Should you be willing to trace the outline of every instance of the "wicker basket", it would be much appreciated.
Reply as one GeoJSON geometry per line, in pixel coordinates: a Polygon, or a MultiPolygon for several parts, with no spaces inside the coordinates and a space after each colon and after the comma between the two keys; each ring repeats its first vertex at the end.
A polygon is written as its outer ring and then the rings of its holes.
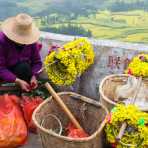
{"type": "Polygon", "coordinates": [[[106,115],[108,112],[106,108],[102,105],[100,103],[88,98],[75,93],[69,92],[61,92],[63,93],[58,93],[58,94],[74,115],[88,134],[92,136],[86,137],[88,138],[76,139],[71,138],[61,135],[59,135],[55,133],[48,129],[53,129],[57,128],[57,124],[54,123],[56,122],[50,122],[47,120],[46,124],[42,127],[42,122],[47,116],[52,114],[53,115],[57,117],[60,121],[62,125],[63,129],[65,129],[70,121],[60,108],[52,97],[51,97],[43,102],[35,111],[33,115],[33,120],[36,125],[38,129],[39,134],[41,138],[43,148],[102,148],[103,146],[102,137],[103,129],[105,125],[105,119],[106,115]]]}
{"type": "MultiPolygon", "coordinates": [[[[116,74],[114,75],[110,75],[105,77],[101,82],[99,87],[100,97],[100,102],[105,106],[106,106],[109,111],[118,103],[114,101],[115,99],[115,91],[118,85],[125,85],[127,81],[128,77],[128,75],[126,74],[116,74]]],[[[143,81],[148,87],[148,81],[147,79],[143,79],[143,81]]]]}

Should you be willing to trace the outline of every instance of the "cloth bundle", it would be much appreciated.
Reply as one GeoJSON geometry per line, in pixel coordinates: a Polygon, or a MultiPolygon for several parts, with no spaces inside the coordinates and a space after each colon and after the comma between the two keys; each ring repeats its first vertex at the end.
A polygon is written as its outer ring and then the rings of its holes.
{"type": "Polygon", "coordinates": [[[119,85],[116,89],[116,93],[115,91],[116,97],[115,95],[116,101],[123,100],[123,101],[125,104],[129,104],[132,98],[134,97],[135,91],[138,91],[138,93],[134,104],[136,105],[142,110],[148,111],[148,89],[147,85],[143,82],[142,83],[139,90],[136,90],[137,84],[138,84],[138,80],[137,78],[133,76],[129,76],[126,84],[124,85],[119,85]]]}

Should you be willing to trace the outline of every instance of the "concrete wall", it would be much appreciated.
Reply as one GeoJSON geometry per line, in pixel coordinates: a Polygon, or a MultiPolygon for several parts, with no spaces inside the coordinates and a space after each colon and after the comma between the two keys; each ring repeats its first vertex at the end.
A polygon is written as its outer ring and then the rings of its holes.
{"type": "MultiPolygon", "coordinates": [[[[98,89],[100,81],[107,75],[118,73],[123,73],[128,63],[134,55],[138,54],[139,53],[148,53],[148,45],[138,44],[125,43],[116,41],[104,40],[100,40],[90,39],[94,47],[95,53],[95,63],[79,78],[73,86],[65,88],[61,87],[60,89],[63,90],[69,90],[77,92],[81,94],[97,100],[99,99],[98,89]]],[[[41,42],[43,43],[42,56],[43,60],[46,55],[47,55],[48,51],[48,47],[52,44],[60,44],[60,45],[64,43],[72,40],[79,37],[62,35],[50,33],[44,33],[44,31],[41,35],[41,42]]]]}

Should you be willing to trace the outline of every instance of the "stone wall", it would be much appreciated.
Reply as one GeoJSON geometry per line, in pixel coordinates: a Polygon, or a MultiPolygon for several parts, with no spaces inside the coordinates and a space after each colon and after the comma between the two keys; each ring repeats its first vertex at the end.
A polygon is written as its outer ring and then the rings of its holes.
{"type": "MultiPolygon", "coordinates": [[[[90,39],[94,47],[95,53],[95,63],[80,77],[72,87],[65,88],[61,88],[61,90],[69,90],[77,92],[81,94],[97,100],[99,99],[99,94],[98,89],[100,81],[106,76],[112,74],[119,73],[123,73],[128,63],[134,55],[138,54],[139,53],[148,53],[148,45],[138,44],[125,43],[116,41],[106,40],[100,40],[90,39]]],[[[44,31],[41,35],[41,42],[43,43],[42,56],[43,60],[46,55],[47,55],[48,51],[48,47],[52,44],[60,44],[60,45],[64,43],[72,40],[79,37],[62,35],[50,33],[45,33],[44,31]]]]}

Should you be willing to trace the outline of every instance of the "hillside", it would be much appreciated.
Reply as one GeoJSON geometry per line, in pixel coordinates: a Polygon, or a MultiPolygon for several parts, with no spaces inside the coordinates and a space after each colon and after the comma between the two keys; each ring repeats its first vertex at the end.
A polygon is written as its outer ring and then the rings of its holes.
{"type": "Polygon", "coordinates": [[[104,39],[116,39],[124,41],[148,43],[148,0],[39,0],[0,0],[0,4],[1,8],[0,11],[0,19],[1,21],[10,16],[13,16],[20,12],[24,12],[28,13],[34,17],[35,17],[35,21],[41,30],[59,33],[84,36],[99,38],[104,39]]]}
{"type": "Polygon", "coordinates": [[[148,1],[146,0],[99,0],[52,0],[6,0],[0,0],[0,7],[1,5],[0,14],[0,18],[1,20],[9,16],[11,16],[16,14],[19,12],[26,12],[31,14],[35,16],[37,15],[41,15],[43,16],[55,13],[61,15],[71,16],[71,15],[76,17],[79,15],[87,15],[92,13],[96,13],[96,11],[101,10],[109,10],[113,12],[125,11],[134,10],[148,10],[148,1]]]}

